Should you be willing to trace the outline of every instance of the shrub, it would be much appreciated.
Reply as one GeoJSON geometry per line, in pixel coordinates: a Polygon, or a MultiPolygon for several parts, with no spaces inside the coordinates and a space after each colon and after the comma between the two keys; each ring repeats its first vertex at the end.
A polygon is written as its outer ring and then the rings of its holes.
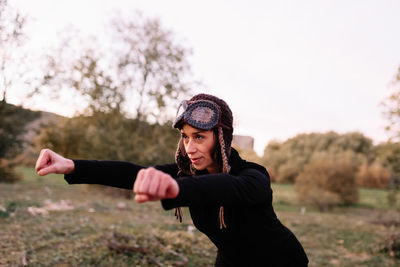
{"type": "Polygon", "coordinates": [[[300,169],[300,167],[296,164],[295,164],[291,161],[289,162],[287,162],[279,167],[278,172],[276,176],[276,181],[279,183],[294,183],[299,173],[300,169]]]}
{"type": "Polygon", "coordinates": [[[391,180],[391,172],[380,164],[379,162],[374,162],[369,165],[365,160],[360,167],[358,172],[356,176],[356,181],[358,186],[370,188],[377,188],[384,189],[388,188],[388,186],[391,180]]]}
{"type": "Polygon", "coordinates": [[[268,172],[270,177],[270,181],[273,182],[277,182],[276,176],[277,177],[275,168],[272,166],[266,166],[266,168],[268,172]]]}
{"type": "Polygon", "coordinates": [[[355,179],[356,174],[358,170],[357,165],[355,162],[355,154],[350,151],[337,153],[328,152],[315,154],[299,175],[296,180],[295,188],[298,200],[301,204],[312,205],[316,206],[319,210],[324,210],[329,208],[333,205],[341,203],[346,204],[354,203],[358,201],[358,190],[355,179]]]}
{"type": "Polygon", "coordinates": [[[0,159],[0,182],[11,183],[15,182],[21,179],[21,178],[16,172],[15,174],[14,165],[10,160],[2,159],[0,159]]]}
{"type": "Polygon", "coordinates": [[[300,134],[283,142],[275,141],[270,142],[266,147],[261,161],[265,166],[272,167],[276,170],[276,181],[282,183],[291,183],[295,182],[296,178],[302,171],[304,166],[308,164],[315,154],[327,152],[332,153],[342,153],[349,150],[358,156],[353,158],[358,161],[362,156],[370,163],[375,157],[374,147],[371,139],[358,132],[353,132],[344,134],[340,134],[333,132],[327,132],[325,133],[320,133],[300,134]]]}

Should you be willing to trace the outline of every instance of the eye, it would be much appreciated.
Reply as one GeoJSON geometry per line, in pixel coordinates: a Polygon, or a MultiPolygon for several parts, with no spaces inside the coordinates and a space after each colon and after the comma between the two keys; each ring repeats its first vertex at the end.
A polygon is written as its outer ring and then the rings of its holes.
{"type": "Polygon", "coordinates": [[[181,134],[181,138],[184,139],[188,138],[186,134],[182,133],[181,134]]]}
{"type": "Polygon", "coordinates": [[[204,138],[204,137],[200,135],[196,135],[196,139],[200,140],[204,138]]]}

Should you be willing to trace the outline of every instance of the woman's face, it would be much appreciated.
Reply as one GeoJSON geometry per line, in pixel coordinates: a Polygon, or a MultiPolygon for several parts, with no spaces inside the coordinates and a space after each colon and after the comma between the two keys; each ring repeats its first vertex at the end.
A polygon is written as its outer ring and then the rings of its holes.
{"type": "Polygon", "coordinates": [[[216,136],[212,130],[201,130],[193,127],[187,124],[184,124],[181,130],[181,138],[182,138],[185,150],[193,165],[197,170],[202,170],[206,169],[210,173],[215,173],[219,172],[219,168],[218,164],[214,151],[216,144],[216,136]]]}

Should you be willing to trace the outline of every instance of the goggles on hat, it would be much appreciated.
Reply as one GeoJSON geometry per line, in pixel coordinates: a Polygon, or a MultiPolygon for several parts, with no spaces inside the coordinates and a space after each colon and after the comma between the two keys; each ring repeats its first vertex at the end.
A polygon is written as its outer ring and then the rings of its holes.
{"type": "Polygon", "coordinates": [[[220,110],[218,106],[214,102],[206,100],[191,101],[183,100],[178,108],[176,119],[173,124],[173,128],[178,128],[183,119],[187,123],[193,127],[203,130],[209,130],[217,126],[220,118],[220,110]],[[182,111],[180,110],[182,106],[182,111]]]}

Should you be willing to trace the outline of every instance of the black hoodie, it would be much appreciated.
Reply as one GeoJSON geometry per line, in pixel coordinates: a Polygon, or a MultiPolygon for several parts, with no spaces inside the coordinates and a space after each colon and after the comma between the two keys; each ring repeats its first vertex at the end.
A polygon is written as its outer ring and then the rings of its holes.
{"type": "MultiPolygon", "coordinates": [[[[176,198],[162,200],[162,207],[167,210],[179,207],[189,207],[191,217],[196,228],[208,236],[218,249],[216,266],[306,266],[309,261],[301,245],[291,231],[281,224],[276,215],[272,206],[272,192],[269,175],[266,169],[260,165],[242,160],[236,150],[232,149],[229,163],[231,170],[229,174],[208,174],[207,170],[198,172],[195,176],[177,178],[178,166],[174,164],[153,166],[175,178],[179,186],[179,193],[176,198]],[[222,205],[224,209],[224,218],[227,227],[220,229],[219,218],[219,210],[222,205]]],[[[102,161],[74,160],[75,166],[75,173],[64,175],[67,182],[71,184],[83,183],[90,184],[101,184],[121,188],[132,189],[138,171],[143,167],[132,163],[116,161],[102,161]]]]}

